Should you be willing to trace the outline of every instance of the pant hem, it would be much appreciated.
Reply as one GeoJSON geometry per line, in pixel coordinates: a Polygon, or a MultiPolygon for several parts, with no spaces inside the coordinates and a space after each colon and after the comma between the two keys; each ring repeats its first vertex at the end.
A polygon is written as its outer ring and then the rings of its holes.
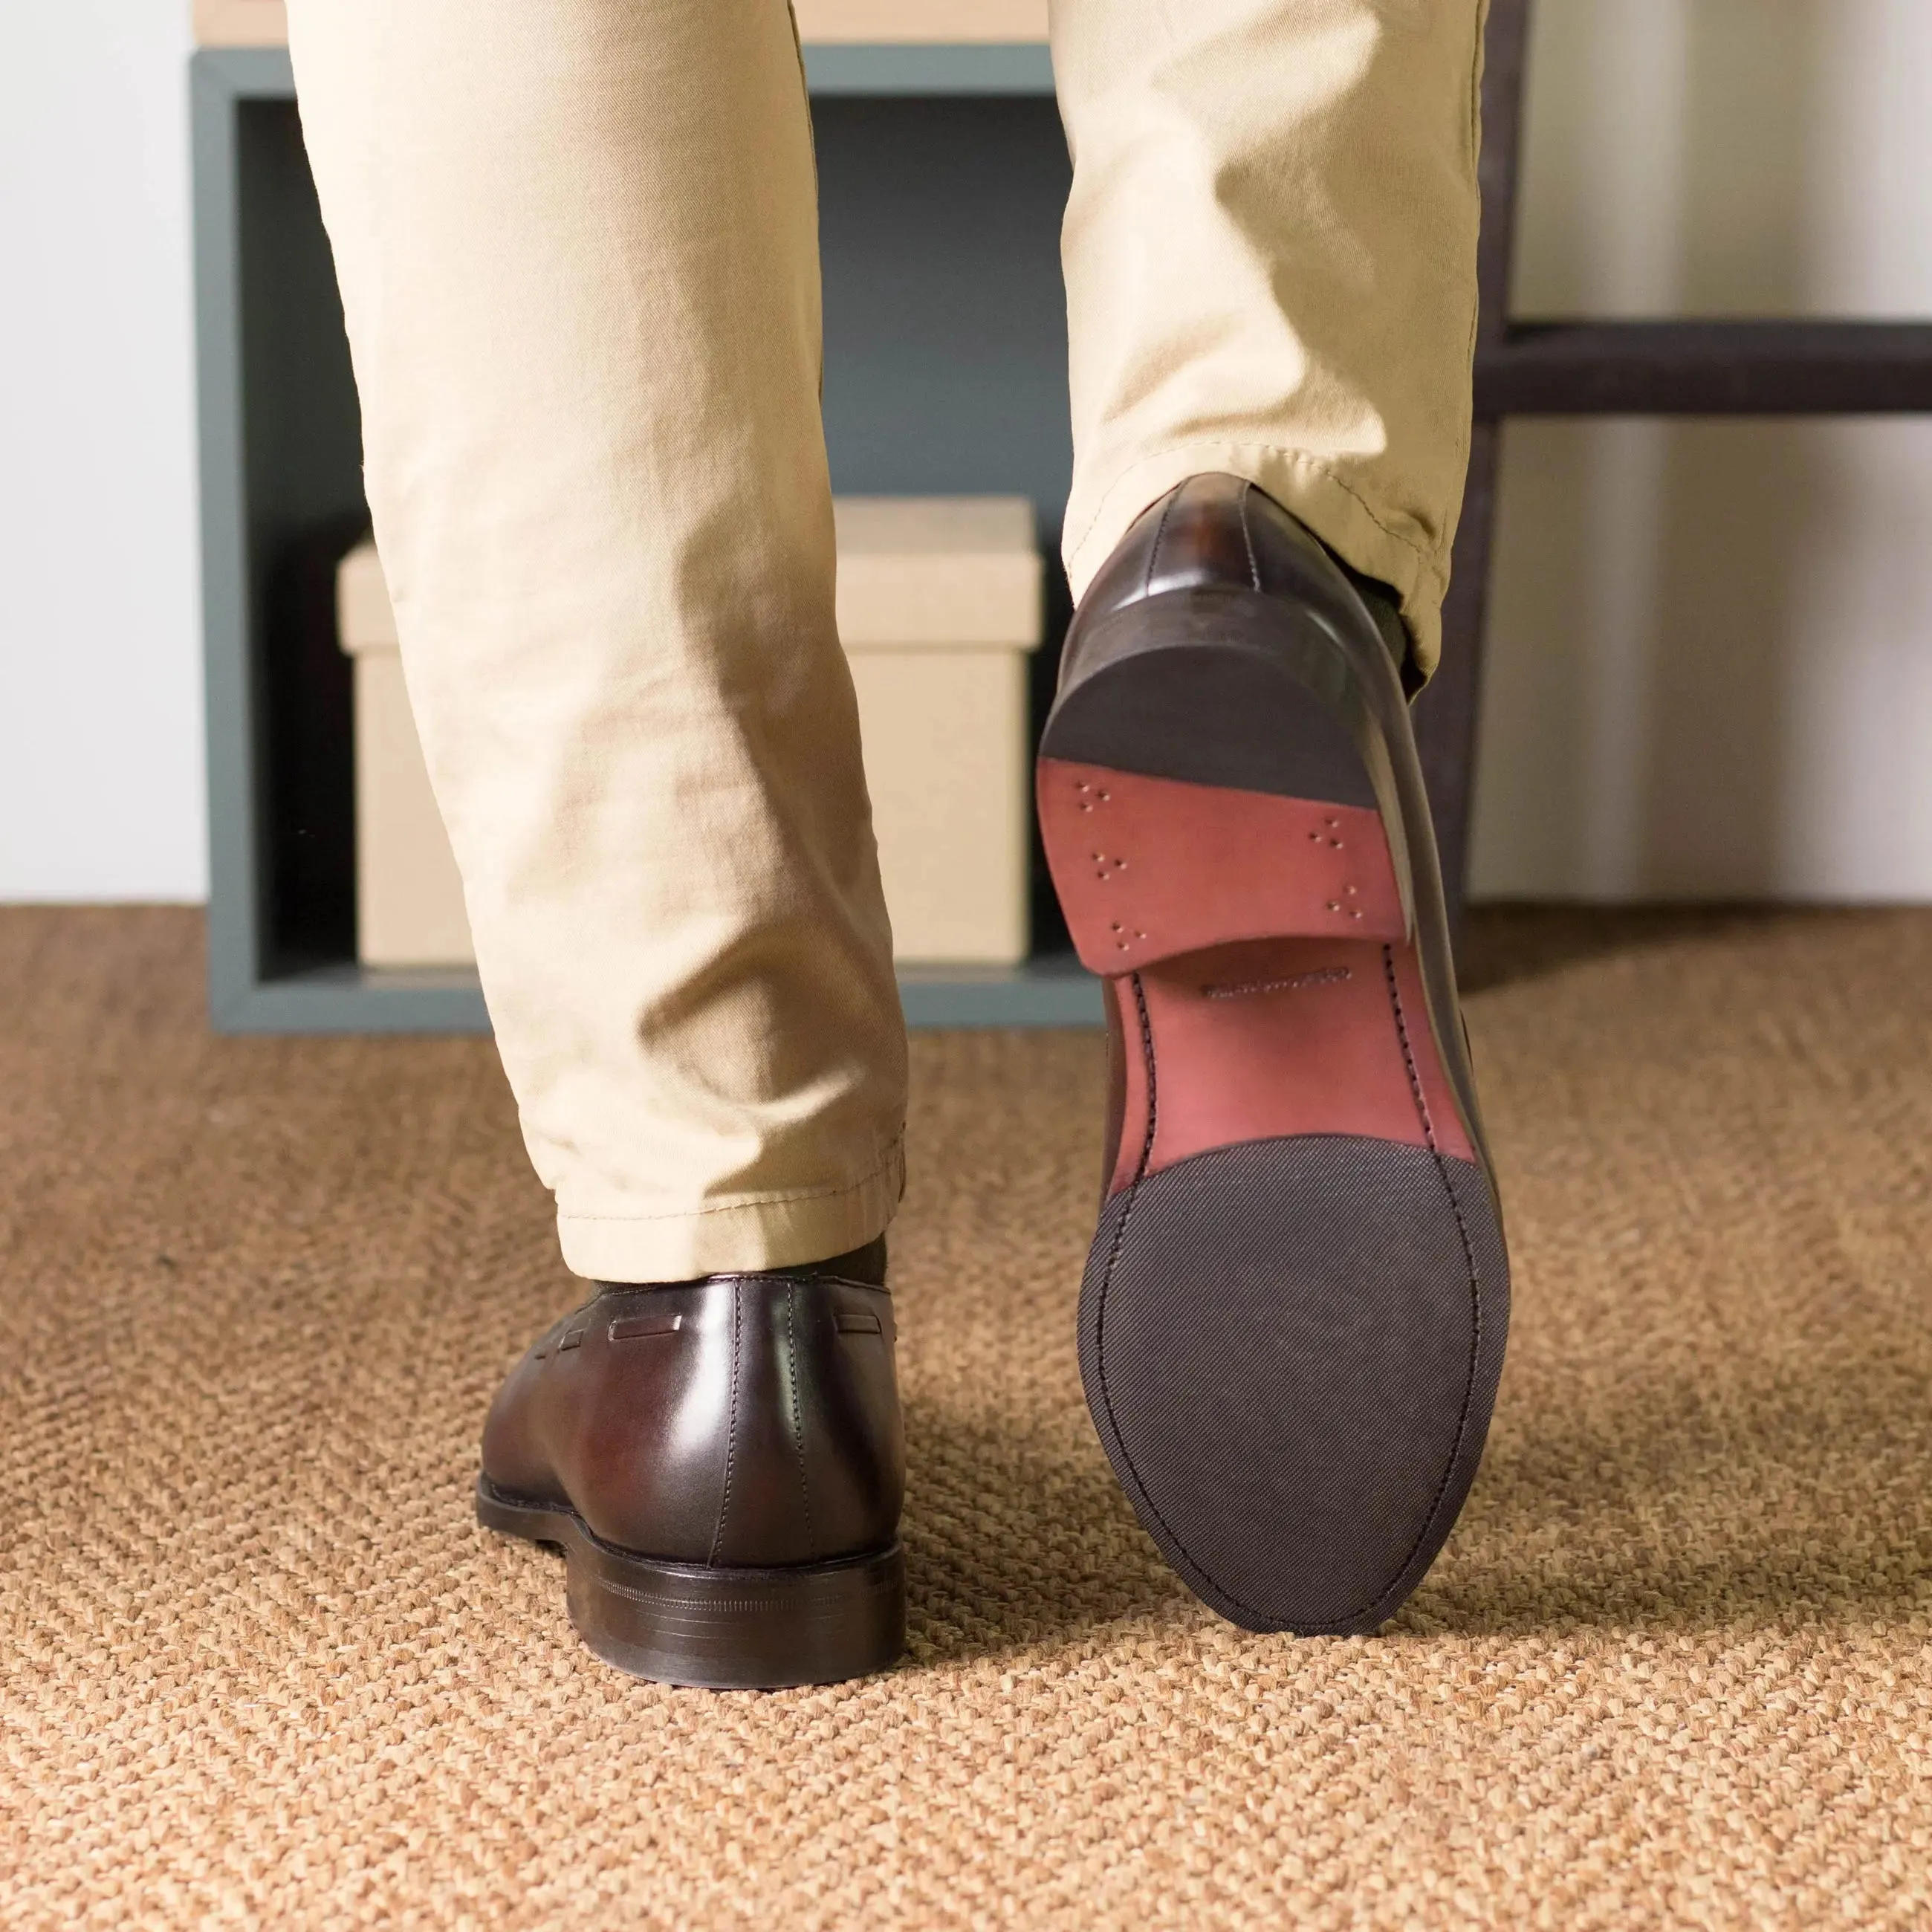
{"type": "Polygon", "coordinates": [[[898,1143],[874,1172],[848,1187],[698,1208],[688,1212],[639,1216],[558,1215],[558,1230],[564,1262],[574,1274],[595,1280],[630,1283],[681,1282],[711,1274],[793,1266],[818,1262],[865,1245],[884,1232],[896,1212],[904,1184],[903,1146],[898,1143]]]}
{"type": "MultiPolygon", "coordinates": [[[[1272,446],[1202,442],[1158,451],[1132,465],[1102,494],[1076,539],[1069,542],[1064,558],[1076,602],[1135,520],[1147,507],[1190,476],[1216,472],[1243,477],[1274,497],[1355,570],[1390,586],[1398,595],[1420,671],[1432,672],[1441,655],[1442,607],[1448,584],[1447,560],[1430,554],[1378,520],[1366,502],[1319,460],[1300,452],[1272,446]]],[[[1069,530],[1078,527],[1070,514],[1069,530]]]]}

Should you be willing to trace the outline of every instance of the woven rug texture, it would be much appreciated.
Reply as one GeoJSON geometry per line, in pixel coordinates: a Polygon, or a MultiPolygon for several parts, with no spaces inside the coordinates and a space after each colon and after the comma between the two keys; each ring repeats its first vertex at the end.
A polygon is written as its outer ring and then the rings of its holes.
{"type": "Polygon", "coordinates": [[[1475,932],[1470,1016],[1514,1241],[1516,1326],[1487,1460],[1456,1534],[1413,1603],[1376,1638],[1308,1641],[1244,1634],[1197,1605],[1161,1564],[1112,1481],[1080,1400],[1072,1312],[1094,1205],[1103,1065],[1096,1034],[962,1033],[916,1039],[911,1190],[892,1239],[910,1436],[910,1654],[874,1680],[772,1696],[679,1691],[626,1680],[587,1655],[566,1623],[558,1559],[478,1531],[470,1512],[477,1430],[494,1385],[532,1333],[574,1300],[490,1046],[476,1039],[215,1039],[205,1024],[202,921],[187,910],[12,910],[0,926],[0,1923],[40,1925],[1222,1928],[1923,1928],[1932,1924],[1932,914],[1488,915],[1475,932]]]}

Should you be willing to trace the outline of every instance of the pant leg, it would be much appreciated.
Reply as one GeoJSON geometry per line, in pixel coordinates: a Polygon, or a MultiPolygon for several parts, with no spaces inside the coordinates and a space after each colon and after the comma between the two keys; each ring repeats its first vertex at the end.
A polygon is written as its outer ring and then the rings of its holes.
{"type": "Polygon", "coordinates": [[[784,0],[292,0],[290,34],[303,124],[338,267],[362,405],[368,494],[429,770],[460,869],[483,986],[532,1160],[556,1197],[565,1259],[584,1275],[639,1282],[820,1258],[866,1243],[888,1221],[901,1191],[905,1051],[848,675],[834,628],[834,547],[818,399],[820,320],[811,139],[794,36],[784,0]]]}
{"type": "Polygon", "coordinates": [[[1292,510],[1348,563],[1397,591],[1424,668],[1432,665],[1468,450],[1479,202],[1476,173],[1482,0],[1052,0],[1052,55],[1076,171],[1063,247],[1069,298],[1076,461],[1065,552],[1077,596],[1138,513],[1190,474],[1222,470],[1249,478],[1292,510]]]}

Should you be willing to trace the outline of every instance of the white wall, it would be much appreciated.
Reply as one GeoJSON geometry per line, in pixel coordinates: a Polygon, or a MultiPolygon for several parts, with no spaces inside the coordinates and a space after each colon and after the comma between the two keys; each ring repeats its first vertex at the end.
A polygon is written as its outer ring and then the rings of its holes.
{"type": "MultiPolygon", "coordinates": [[[[1932,898],[1932,424],[1878,422],[1515,424],[1508,434],[1474,866],[1478,891],[1497,896],[1932,898]]],[[[1932,8],[1922,0],[1540,0],[1516,304],[1518,313],[1932,315],[1932,8]]]]}
{"type": "MultiPolygon", "coordinates": [[[[1932,426],[1880,425],[1519,424],[1510,432],[1475,862],[1478,888],[1493,894],[1932,896],[1932,426]]],[[[15,13],[0,74],[0,898],[194,898],[205,891],[188,221],[184,0],[62,0],[15,13]]],[[[1540,0],[1519,306],[1522,312],[1932,312],[1932,8],[1922,0],[1540,0]]]]}
{"type": "Polygon", "coordinates": [[[198,898],[206,893],[188,220],[185,0],[62,0],[8,8],[0,82],[0,898],[20,899],[198,898]]]}

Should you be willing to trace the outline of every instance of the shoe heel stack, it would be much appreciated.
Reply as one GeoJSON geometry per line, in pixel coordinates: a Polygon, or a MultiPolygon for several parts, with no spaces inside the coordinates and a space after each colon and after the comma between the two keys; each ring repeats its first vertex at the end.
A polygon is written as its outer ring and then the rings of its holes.
{"type": "Polygon", "coordinates": [[[476,1514],[482,1526],[556,1547],[566,1557],[567,1606],[572,1624],[592,1652],[628,1674],[674,1685],[716,1689],[777,1689],[848,1679],[890,1668],[904,1649],[905,1617],[904,1561],[901,1546],[849,1558],[789,1567],[719,1568],[652,1559],[602,1543],[571,1510],[504,1496],[483,1478],[478,1484],[476,1514]]]}
{"type": "Polygon", "coordinates": [[[1109,652],[1103,619],[1047,724],[1036,780],[1048,863],[1082,961],[1104,977],[1126,1054],[1124,1124],[1081,1294],[1082,1379],[1102,1444],[1144,1526],[1194,1590],[1247,1628],[1348,1634],[1376,1628],[1414,1589],[1448,1534],[1478,1463],[1501,1366],[1509,1293],[1500,1219],[1474,1101],[1426,800],[1397,674],[1366,614],[1351,637],[1290,604],[1203,589],[1174,591],[1138,607],[1120,650],[1109,652]]]}

